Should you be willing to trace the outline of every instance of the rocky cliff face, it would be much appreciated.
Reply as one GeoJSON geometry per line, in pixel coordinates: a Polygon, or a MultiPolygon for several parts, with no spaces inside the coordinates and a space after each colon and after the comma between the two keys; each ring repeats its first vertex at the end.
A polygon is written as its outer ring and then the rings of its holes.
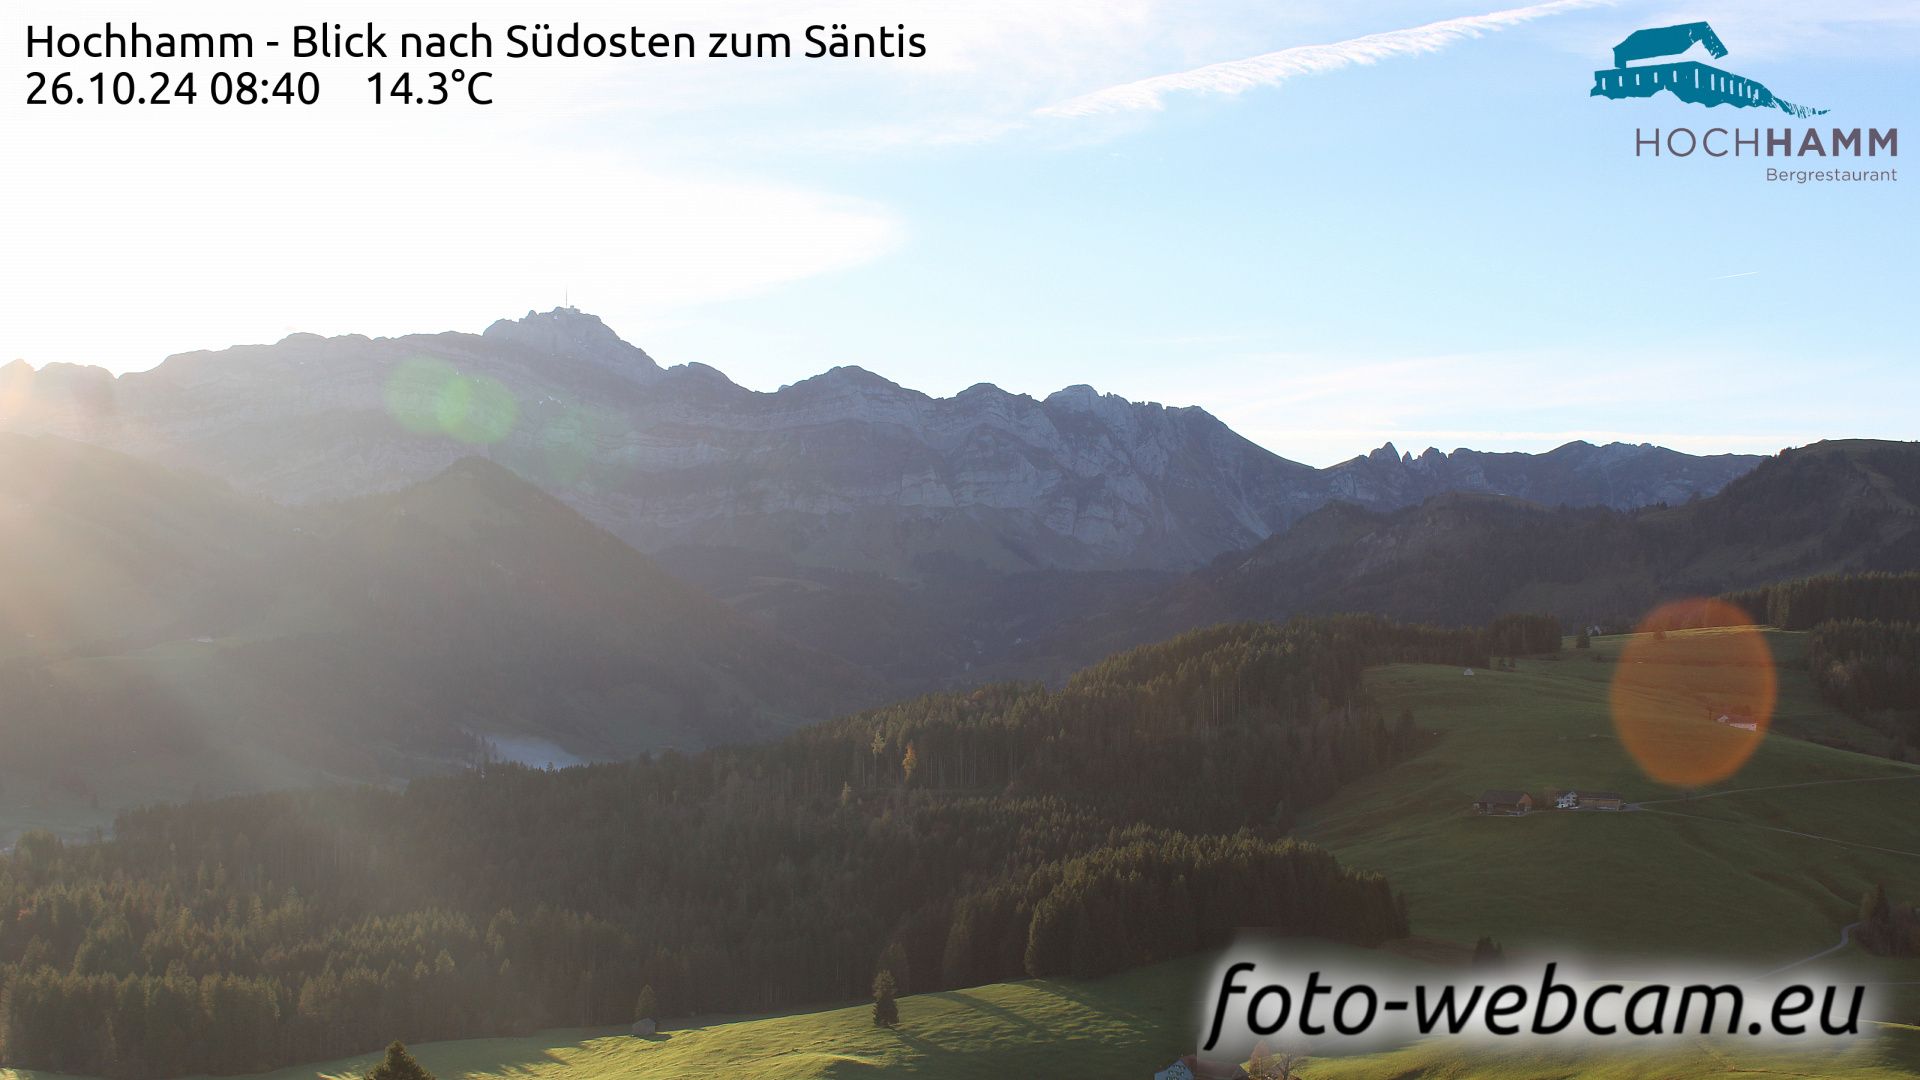
{"type": "Polygon", "coordinates": [[[1379,509],[1413,505],[1439,494],[1464,492],[1510,495],[1548,506],[1606,506],[1620,510],[1663,503],[1676,505],[1717,492],[1733,479],[1748,472],[1763,459],[1748,455],[1692,456],[1649,444],[1614,443],[1601,446],[1576,441],[1542,454],[1491,453],[1459,448],[1448,455],[1430,447],[1419,456],[1399,453],[1392,444],[1325,470],[1327,502],[1335,499],[1379,509]]]}
{"type": "Polygon", "coordinates": [[[722,546],[770,554],[804,565],[873,570],[904,577],[956,560],[994,570],[1192,567],[1221,552],[1249,546],[1332,500],[1391,509],[1449,490],[1507,493],[1553,504],[1628,506],[1709,494],[1753,466],[1753,457],[1695,458],[1654,447],[1570,445],[1545,455],[1379,451],[1322,471],[1283,459],[1245,440],[1203,410],[1136,403],[1076,385],[1039,400],[983,385],[937,400],[855,367],[839,368],[768,394],[744,389],[704,364],[663,368],[589,314],[563,308],[494,324],[484,333],[383,338],[292,336],[276,344],[176,355],[150,371],[114,378],[101,369],[54,365],[37,372],[19,362],[0,370],[0,428],[62,435],[220,476],[243,490],[297,503],[390,490],[430,477],[465,455],[485,454],[543,486],[642,550],[722,546]]]}

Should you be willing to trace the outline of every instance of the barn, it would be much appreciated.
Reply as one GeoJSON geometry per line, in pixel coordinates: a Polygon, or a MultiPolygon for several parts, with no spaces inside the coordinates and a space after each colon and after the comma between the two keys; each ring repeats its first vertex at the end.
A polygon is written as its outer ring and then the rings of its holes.
{"type": "Polygon", "coordinates": [[[1527,814],[1533,809],[1533,800],[1530,794],[1520,791],[1492,789],[1485,791],[1472,805],[1476,812],[1483,815],[1496,815],[1515,816],[1527,814]]]}

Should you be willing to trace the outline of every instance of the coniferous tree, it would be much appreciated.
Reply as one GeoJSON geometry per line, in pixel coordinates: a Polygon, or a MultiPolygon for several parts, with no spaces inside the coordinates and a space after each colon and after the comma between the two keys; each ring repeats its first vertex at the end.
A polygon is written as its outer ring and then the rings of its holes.
{"type": "Polygon", "coordinates": [[[896,998],[895,982],[891,971],[883,969],[876,974],[873,984],[872,993],[873,1000],[872,1017],[874,1025],[890,1028],[898,1026],[900,1020],[896,998]]]}
{"type": "Polygon", "coordinates": [[[1871,951],[1883,951],[1891,935],[1892,923],[1892,908],[1883,883],[1877,883],[1863,895],[1859,915],[1859,935],[1864,945],[1871,951]]]}
{"type": "MultiPolygon", "coordinates": [[[[1243,924],[1371,946],[1407,934],[1405,899],[1382,878],[1342,866],[1329,852],[1285,837],[1287,824],[1351,783],[1417,751],[1425,737],[1412,717],[1379,710],[1361,687],[1366,668],[1396,661],[1486,667],[1491,632],[1405,626],[1367,615],[1219,626],[1118,654],[1056,686],[1010,683],[926,696],[803,729],[777,742],[547,771],[506,764],[384,788],[254,795],[124,811],[107,837],[82,845],[30,833],[0,858],[0,1037],[8,1065],[76,1075],[160,1077],[243,1073],[348,1054],[399,1031],[419,1040],[524,1034],[544,1027],[618,1023],[648,985],[678,1013],[763,1011],[870,992],[876,968],[887,968],[897,996],[1038,974],[1103,974],[1221,946],[1243,924]],[[1205,776],[1190,785],[1114,784],[1114,776],[1205,776]],[[916,757],[911,798],[898,794],[909,746],[916,757]]],[[[1558,623],[1532,616],[1509,622],[1499,655],[1534,655],[1558,623]]]]}
{"type": "Polygon", "coordinates": [[[637,999],[634,1018],[636,1022],[651,1019],[657,1019],[658,1007],[655,992],[651,984],[647,984],[642,987],[637,999]]]}
{"type": "Polygon", "coordinates": [[[367,1080],[436,1080],[435,1076],[418,1063],[401,1042],[395,1041],[388,1046],[384,1060],[367,1075],[367,1080]]]}

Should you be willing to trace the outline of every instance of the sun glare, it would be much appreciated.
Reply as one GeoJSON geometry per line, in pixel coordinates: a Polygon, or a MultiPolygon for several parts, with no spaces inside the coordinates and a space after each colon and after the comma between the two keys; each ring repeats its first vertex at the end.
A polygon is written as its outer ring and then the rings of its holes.
{"type": "Polygon", "coordinates": [[[441,434],[475,445],[491,444],[505,438],[512,431],[518,417],[518,406],[512,394],[501,382],[486,376],[463,376],[450,362],[421,356],[401,363],[387,383],[386,394],[389,413],[406,429],[417,434],[441,434]]]}
{"type": "Polygon", "coordinates": [[[1648,615],[1620,653],[1610,692],[1611,717],[1622,744],[1650,779],[1678,788],[1696,788],[1724,780],[1738,772],[1766,737],[1777,697],[1777,678],[1769,645],[1749,614],[1733,604],[1708,598],[1667,603],[1648,615]]]}

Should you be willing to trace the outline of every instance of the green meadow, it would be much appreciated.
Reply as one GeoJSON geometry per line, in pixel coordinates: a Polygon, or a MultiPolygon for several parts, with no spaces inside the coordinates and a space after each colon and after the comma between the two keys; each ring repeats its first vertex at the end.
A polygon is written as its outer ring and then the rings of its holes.
{"type": "MultiPolygon", "coordinates": [[[[1512,949],[1566,949],[1786,962],[1834,944],[1870,884],[1881,880],[1895,895],[1920,898],[1920,855],[1897,855],[1875,848],[1920,851],[1920,768],[1807,742],[1793,735],[1871,737],[1821,703],[1797,662],[1802,636],[1768,631],[1780,668],[1780,703],[1772,732],[1733,777],[1687,794],[1648,780],[1614,735],[1607,693],[1623,638],[1598,638],[1592,651],[1567,649],[1560,659],[1521,660],[1514,671],[1480,671],[1470,678],[1450,667],[1399,665],[1371,672],[1368,685],[1384,706],[1411,709],[1420,726],[1438,733],[1433,747],[1413,760],[1352,785],[1302,823],[1301,835],[1334,849],[1346,862],[1384,872],[1409,896],[1415,934],[1465,942],[1490,934],[1512,949]],[[1489,788],[1526,790],[1543,802],[1551,789],[1602,789],[1656,805],[1628,812],[1543,812],[1521,818],[1479,817],[1468,810],[1474,796],[1489,788]]],[[[1650,643],[1655,661],[1670,655],[1684,692],[1710,697],[1738,681],[1711,663],[1725,632],[1697,630],[1650,643]]],[[[1677,726],[1691,725],[1690,738],[1736,737],[1687,711],[1677,726]]]]}
{"type": "MultiPolygon", "coordinates": [[[[679,1023],[652,1039],[611,1031],[556,1031],[525,1037],[425,1044],[412,1048],[420,1062],[440,1077],[509,1080],[688,1080],[707,1077],[800,1080],[898,1075],[961,1080],[1149,1075],[1188,1038],[1201,963],[1190,959],[1092,982],[1037,980],[902,998],[902,1025],[894,1031],[875,1027],[865,1006],[783,1016],[679,1023]]],[[[259,1080],[309,1080],[360,1077],[378,1060],[378,1053],[361,1057],[276,1071],[259,1080]]],[[[0,1072],[0,1080],[51,1080],[44,1074],[0,1072]]]]}

